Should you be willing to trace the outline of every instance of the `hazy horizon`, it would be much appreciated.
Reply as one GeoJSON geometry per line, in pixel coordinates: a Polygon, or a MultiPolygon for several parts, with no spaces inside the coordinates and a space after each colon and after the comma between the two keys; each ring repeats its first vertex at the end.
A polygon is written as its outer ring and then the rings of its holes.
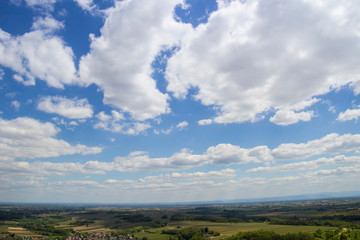
{"type": "Polygon", "coordinates": [[[159,203],[225,201],[235,199],[256,199],[331,193],[360,192],[360,130],[358,120],[360,113],[360,40],[359,1],[308,1],[178,0],[6,0],[0,3],[0,202],[159,203]]]}

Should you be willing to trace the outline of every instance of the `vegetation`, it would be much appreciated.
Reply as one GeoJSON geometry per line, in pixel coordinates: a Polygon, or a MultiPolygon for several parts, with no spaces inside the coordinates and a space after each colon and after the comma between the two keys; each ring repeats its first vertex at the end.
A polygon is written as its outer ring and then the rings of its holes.
{"type": "Polygon", "coordinates": [[[317,239],[336,240],[360,239],[360,231],[350,231],[343,229],[339,229],[335,231],[326,231],[324,232],[320,230],[313,233],[305,233],[301,232],[295,233],[287,233],[283,235],[278,234],[272,231],[264,231],[262,230],[246,232],[241,232],[234,236],[227,239],[230,240],[313,240],[317,239]]]}
{"type": "Polygon", "coordinates": [[[0,206],[0,238],[13,239],[17,237],[34,236],[57,239],[66,239],[69,235],[79,234],[84,235],[99,232],[106,232],[110,234],[119,234],[123,236],[134,236],[138,239],[158,240],[211,239],[226,239],[230,240],[247,239],[317,239],[360,239],[360,199],[344,199],[309,201],[242,204],[212,205],[194,206],[132,207],[110,206],[66,206],[54,205],[0,206]]]}

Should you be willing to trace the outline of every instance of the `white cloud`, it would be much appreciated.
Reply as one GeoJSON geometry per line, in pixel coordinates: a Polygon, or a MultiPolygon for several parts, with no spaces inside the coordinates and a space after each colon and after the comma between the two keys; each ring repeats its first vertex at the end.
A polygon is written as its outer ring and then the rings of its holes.
{"type": "Polygon", "coordinates": [[[231,169],[227,168],[219,171],[201,172],[180,173],[176,172],[154,176],[148,176],[140,179],[139,181],[142,182],[152,182],[167,181],[188,180],[210,179],[223,178],[232,178],[236,176],[235,172],[237,172],[233,169],[231,169]]]}
{"type": "Polygon", "coordinates": [[[171,127],[167,129],[162,129],[160,130],[154,129],[154,134],[159,135],[160,133],[163,134],[167,135],[171,133],[173,131],[173,127],[171,127]]]}
{"type": "MultiPolygon", "coordinates": [[[[159,134],[163,134],[167,135],[173,132],[174,128],[174,126],[170,126],[169,128],[165,129],[154,129],[154,134],[159,135],[159,134]]],[[[186,121],[181,121],[183,122],[178,123],[175,128],[180,131],[181,131],[188,126],[188,122],[186,121]]]]}
{"type": "Polygon", "coordinates": [[[202,189],[206,188],[207,189],[215,187],[221,187],[225,184],[221,183],[217,183],[213,181],[209,180],[205,181],[190,181],[171,183],[173,182],[161,181],[157,182],[157,181],[150,183],[147,181],[139,181],[125,180],[107,179],[106,183],[111,185],[115,185],[117,189],[125,190],[138,191],[136,190],[145,191],[156,191],[156,192],[177,190],[196,189],[202,189]]]}
{"type": "Polygon", "coordinates": [[[181,130],[188,126],[188,122],[187,121],[183,121],[178,124],[176,126],[177,129],[181,130]]]}
{"type": "Polygon", "coordinates": [[[208,125],[212,124],[213,120],[211,119],[202,119],[204,120],[199,120],[198,123],[200,125],[208,125]]]}
{"type": "Polygon", "coordinates": [[[245,149],[238,146],[233,145],[229,144],[217,144],[219,145],[207,148],[206,155],[212,163],[217,164],[229,164],[255,162],[266,162],[271,160],[272,158],[270,154],[270,149],[266,146],[258,146],[254,148],[250,149],[245,149]]]}
{"type": "Polygon", "coordinates": [[[344,164],[360,163],[360,157],[358,156],[348,156],[340,155],[333,158],[321,158],[316,160],[310,161],[306,161],[294,163],[280,165],[276,166],[260,167],[252,169],[247,170],[247,172],[251,173],[262,172],[278,172],[299,171],[307,171],[309,170],[318,168],[325,165],[344,164]]]}
{"type": "Polygon", "coordinates": [[[278,125],[283,125],[283,126],[297,123],[300,121],[310,121],[314,115],[314,113],[313,111],[309,111],[295,112],[291,110],[286,110],[282,109],[282,110],[277,111],[275,115],[274,116],[270,118],[270,121],[278,125]]]}
{"type": "Polygon", "coordinates": [[[75,127],[78,126],[80,121],[85,120],[83,119],[78,119],[77,121],[73,120],[67,121],[62,118],[57,117],[53,117],[52,120],[58,125],[62,125],[66,127],[68,129],[73,131],[74,129],[75,131],[75,127]]]}
{"type": "Polygon", "coordinates": [[[346,174],[357,174],[357,176],[360,172],[360,165],[355,165],[357,166],[340,167],[335,169],[324,170],[320,170],[313,173],[315,175],[321,176],[322,175],[331,175],[340,176],[346,174]]]}
{"type": "Polygon", "coordinates": [[[74,0],[83,10],[90,11],[95,8],[95,6],[93,2],[93,0],[74,0]]]}
{"type": "Polygon", "coordinates": [[[87,99],[69,99],[64,97],[56,96],[49,96],[41,98],[37,106],[37,109],[48,113],[55,113],[67,118],[74,119],[92,118],[93,114],[92,106],[89,104],[87,99]]]}
{"type": "Polygon", "coordinates": [[[299,102],[295,104],[290,105],[277,111],[275,115],[274,116],[270,118],[270,122],[273,122],[274,124],[286,126],[287,125],[298,123],[300,121],[310,121],[314,116],[314,112],[312,111],[301,111],[307,108],[320,101],[320,100],[316,98],[312,98],[312,99],[299,102]]]}
{"type": "Polygon", "coordinates": [[[2,80],[5,73],[4,72],[2,68],[0,68],[0,82],[2,80]]]}
{"type": "Polygon", "coordinates": [[[25,1],[28,6],[43,5],[53,4],[57,1],[55,0],[25,0],[25,1]]]}
{"type": "MultiPolygon", "coordinates": [[[[53,138],[59,130],[52,123],[41,123],[35,120],[27,118],[21,118],[11,121],[1,120],[0,125],[0,150],[4,153],[1,157],[0,168],[4,174],[24,174],[32,176],[80,174],[105,174],[109,172],[150,172],[175,171],[203,166],[208,164],[219,165],[244,164],[252,162],[266,164],[273,160],[287,159],[288,160],[304,158],[326,153],[335,154],[360,150],[360,137],[356,135],[346,135],[340,136],[333,134],[320,139],[298,144],[283,144],[272,150],[265,146],[259,146],[248,149],[229,144],[221,144],[209,147],[203,154],[193,154],[189,150],[184,149],[168,157],[151,158],[147,152],[133,152],[126,156],[119,156],[108,162],[97,161],[77,162],[40,162],[10,161],[18,158],[27,159],[58,156],[68,154],[95,154],[101,152],[101,148],[80,145],[72,146],[64,141],[53,138]],[[313,148],[321,150],[315,152],[313,148]],[[288,149],[286,153],[281,150],[288,149]]],[[[349,156],[340,155],[332,157],[268,167],[261,167],[248,170],[247,172],[273,172],[306,171],[328,165],[336,165],[355,164],[360,162],[359,156],[349,156]]],[[[219,171],[201,172],[176,172],[154,176],[143,177],[138,181],[145,183],[191,180],[222,179],[235,177],[235,170],[227,168],[219,171]]],[[[108,183],[119,183],[118,180],[108,180],[108,183]]]]}
{"type": "Polygon", "coordinates": [[[127,156],[121,157],[116,157],[113,162],[106,165],[116,171],[132,172],[143,171],[157,171],[187,169],[200,166],[207,164],[223,165],[238,164],[243,164],[253,162],[265,163],[272,159],[270,154],[270,150],[265,146],[260,146],[250,149],[246,149],[229,144],[221,144],[207,148],[206,152],[202,154],[192,154],[188,149],[184,149],[179,152],[175,153],[169,157],[157,158],[152,158],[145,152],[133,152],[127,156]]]}
{"type": "MultiPolygon", "coordinates": [[[[198,88],[195,96],[203,105],[215,107],[217,114],[211,123],[232,123],[259,120],[272,109],[279,111],[272,121],[284,125],[292,124],[301,121],[308,121],[314,116],[313,112],[304,109],[314,103],[310,101],[308,106],[304,102],[352,82],[355,92],[360,92],[356,90],[355,84],[360,73],[358,66],[360,60],[359,31],[359,16],[356,10],[360,8],[359,1],[340,2],[332,0],[319,5],[314,1],[258,1],[218,1],[219,9],[211,14],[207,24],[201,24],[182,38],[181,48],[169,59],[166,71],[166,78],[168,82],[167,91],[172,92],[175,98],[185,98],[190,88],[198,88]],[[343,14],[334,14],[339,7],[343,9],[343,14]],[[293,109],[297,104],[301,110],[293,109]]],[[[200,125],[209,124],[208,120],[199,122],[200,125]]]]}
{"type": "MultiPolygon", "coordinates": [[[[27,6],[35,8],[40,8],[46,11],[53,11],[53,7],[57,0],[25,0],[27,6]]],[[[16,0],[14,1],[17,2],[16,0]]]]}
{"type": "MultiPolygon", "coordinates": [[[[76,196],[80,195],[79,200],[88,199],[90,191],[92,201],[104,201],[113,202],[120,199],[124,202],[160,202],[177,202],[181,199],[185,201],[203,200],[226,200],[231,199],[282,196],[308,193],[318,193],[319,189],[323,192],[330,192],[356,190],[358,186],[360,165],[330,169],[323,169],[315,172],[310,171],[300,175],[286,175],[279,177],[250,177],[236,178],[234,169],[225,169],[217,171],[203,172],[177,172],[155,176],[150,176],[138,179],[108,179],[104,181],[78,180],[61,180],[54,182],[49,181],[47,175],[57,174],[57,168],[60,175],[70,173],[77,174],[104,174],[100,172],[92,171],[90,164],[77,164],[83,166],[88,165],[87,169],[83,168],[79,170],[77,165],[70,165],[70,163],[60,163],[64,166],[56,166],[52,163],[46,167],[44,163],[39,162],[31,163],[19,162],[17,169],[13,164],[5,165],[0,162],[0,179],[2,183],[0,191],[12,194],[16,191],[16,196],[21,196],[24,192],[40,194],[44,192],[48,196],[50,191],[53,200],[59,201],[59,197],[67,196],[63,199],[68,201],[68,194],[76,192],[76,196]],[[35,171],[37,166],[39,170],[35,171]]],[[[1,199],[6,199],[4,194],[1,199]]]]}
{"type": "MultiPolygon", "coordinates": [[[[114,160],[115,168],[119,171],[153,171],[185,169],[201,166],[208,164],[223,165],[240,164],[244,164],[252,162],[268,164],[270,161],[279,160],[294,160],[303,159],[324,154],[329,154],[334,155],[360,151],[360,135],[356,134],[353,135],[349,134],[340,135],[336,134],[329,134],[322,138],[310,141],[306,143],[288,143],[279,145],[278,148],[270,149],[266,146],[258,146],[248,149],[238,146],[230,144],[220,144],[210,147],[202,154],[192,154],[187,148],[169,157],[159,158],[152,158],[145,152],[134,152],[125,157],[116,157],[114,160]]],[[[328,165],[331,162],[338,164],[349,161],[356,161],[356,157],[349,157],[344,160],[341,155],[329,160],[328,165]]],[[[321,159],[317,164],[325,160],[321,159]]],[[[307,164],[315,164],[311,162],[307,164]]],[[[285,167],[291,167],[291,165],[285,167]]]]}
{"type": "Polygon", "coordinates": [[[12,173],[17,174],[25,174],[28,176],[58,175],[79,174],[103,174],[107,172],[102,169],[97,169],[87,168],[87,164],[76,163],[68,162],[55,163],[51,162],[34,162],[16,161],[11,162],[0,162],[1,170],[4,174],[8,174],[12,173]]]}
{"type": "Polygon", "coordinates": [[[145,122],[141,122],[131,121],[133,122],[126,121],[126,119],[123,114],[114,110],[112,112],[111,110],[111,115],[107,115],[104,111],[101,112],[96,115],[98,121],[94,126],[95,129],[102,129],[114,132],[130,135],[138,135],[143,133],[152,126],[149,123],[145,122]]]}
{"type": "Polygon", "coordinates": [[[173,16],[174,7],[183,2],[180,0],[161,0],[157,1],[137,0],[129,0],[127,1],[117,1],[115,7],[107,10],[107,17],[104,25],[101,30],[101,36],[97,37],[91,36],[91,47],[90,53],[82,57],[79,66],[80,81],[86,85],[94,83],[101,87],[104,92],[104,103],[113,105],[119,108],[124,112],[130,113],[133,119],[142,121],[148,119],[154,118],[162,114],[169,113],[170,110],[167,101],[169,97],[166,93],[162,93],[157,89],[155,80],[151,78],[152,70],[151,64],[154,59],[160,52],[175,45],[180,38],[190,27],[175,20],[173,16]]]}
{"type": "Polygon", "coordinates": [[[183,190],[191,188],[199,188],[208,187],[206,188],[223,186],[223,183],[216,182],[211,180],[215,180],[230,178],[236,177],[235,170],[231,169],[224,169],[219,171],[201,172],[182,173],[174,172],[176,173],[163,174],[156,176],[149,176],[135,180],[122,179],[122,180],[113,179],[109,179],[105,181],[111,188],[116,187],[117,189],[134,191],[135,190],[149,191],[150,190],[160,191],[167,190],[183,190]]]}
{"type": "Polygon", "coordinates": [[[47,189],[47,192],[51,191],[56,192],[56,191],[64,193],[65,192],[72,194],[76,193],[77,194],[81,193],[82,192],[88,192],[90,188],[91,189],[94,189],[94,193],[95,192],[99,190],[106,190],[107,186],[103,184],[101,184],[95,181],[83,180],[67,180],[65,181],[51,182],[46,185],[48,186],[43,186],[43,188],[47,189]]]}
{"type": "Polygon", "coordinates": [[[340,121],[345,122],[343,121],[357,120],[360,116],[360,110],[359,108],[357,109],[348,109],[344,112],[339,113],[337,120],[340,121]]]}
{"type": "Polygon", "coordinates": [[[70,121],[69,124],[71,126],[78,126],[79,125],[78,122],[74,121],[70,121]]]}
{"type": "Polygon", "coordinates": [[[35,85],[35,79],[31,77],[30,76],[27,80],[23,80],[25,79],[21,76],[17,74],[14,74],[13,77],[14,81],[15,79],[16,81],[21,83],[26,86],[30,86],[35,85]]]}
{"type": "MultiPolygon", "coordinates": [[[[294,160],[303,159],[324,154],[334,155],[360,151],[360,134],[346,134],[342,135],[330,134],[318,139],[312,140],[305,143],[285,143],[271,150],[266,146],[256,146],[252,148],[244,148],[230,144],[219,144],[215,146],[210,146],[203,154],[193,154],[187,148],[168,157],[152,158],[145,152],[133,152],[126,156],[118,156],[111,162],[90,161],[85,163],[35,163],[17,162],[11,167],[18,168],[24,165],[24,169],[30,169],[29,164],[45,171],[57,171],[61,172],[74,171],[82,173],[102,173],[110,171],[130,172],[147,171],[157,171],[187,169],[208,164],[222,165],[243,164],[253,162],[266,164],[274,160],[294,160]]],[[[52,123],[42,123],[32,118],[18,118],[13,120],[0,119],[0,149],[2,153],[1,160],[28,159],[51,157],[70,154],[95,154],[101,152],[102,148],[79,145],[71,145],[65,141],[54,138],[59,131],[52,123]]],[[[313,161],[296,163],[271,167],[266,167],[250,170],[254,172],[269,171],[290,171],[294,169],[316,168],[324,164],[339,164],[357,161],[356,157],[337,156],[332,158],[313,161]]],[[[111,116],[102,112],[97,115],[99,122],[97,127],[114,131],[118,131],[134,135],[145,131],[140,125],[127,130],[117,123],[125,118],[121,113],[113,111],[111,116]]]]}
{"type": "Polygon", "coordinates": [[[276,148],[271,151],[271,155],[278,160],[287,160],[302,159],[322,154],[336,154],[350,152],[360,152],[360,134],[348,134],[340,135],[333,133],[325,136],[319,139],[309,141],[306,143],[297,143],[299,144],[291,143],[281,144],[276,148]]]}
{"type": "Polygon", "coordinates": [[[15,100],[11,102],[11,105],[16,109],[14,110],[19,110],[20,106],[20,103],[17,101],[15,100]]]}
{"type": "Polygon", "coordinates": [[[50,32],[62,29],[63,27],[64,29],[64,25],[63,23],[58,21],[51,17],[47,16],[45,17],[40,17],[35,20],[32,26],[32,30],[36,31],[37,30],[41,30],[45,32],[50,32]]]}
{"type": "Polygon", "coordinates": [[[65,141],[55,138],[56,134],[60,131],[50,122],[43,123],[31,118],[25,117],[9,120],[0,119],[0,151],[1,153],[0,160],[29,159],[51,157],[57,157],[62,155],[79,154],[85,155],[90,154],[96,154],[101,152],[103,148],[95,147],[90,147],[80,144],[72,145],[65,141]]]}
{"type": "Polygon", "coordinates": [[[63,27],[63,24],[49,17],[39,18],[33,23],[32,31],[20,36],[12,36],[8,33],[0,29],[0,64],[11,69],[16,72],[14,79],[26,85],[35,85],[35,78],[45,81],[50,86],[58,88],[63,88],[65,84],[73,84],[76,70],[73,60],[73,54],[72,49],[64,44],[63,40],[53,34],[55,31],[63,27]]]}
{"type": "Polygon", "coordinates": [[[106,183],[112,184],[116,184],[127,185],[137,183],[137,181],[133,180],[119,180],[113,179],[109,179],[104,182],[106,183]]]}

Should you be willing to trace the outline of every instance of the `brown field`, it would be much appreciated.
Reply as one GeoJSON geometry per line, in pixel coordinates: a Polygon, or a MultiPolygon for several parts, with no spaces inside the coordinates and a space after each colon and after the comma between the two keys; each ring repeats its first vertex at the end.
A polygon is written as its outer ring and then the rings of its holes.
{"type": "Polygon", "coordinates": [[[82,225],[84,226],[72,227],[75,231],[79,231],[88,230],[95,229],[104,228],[104,226],[102,225],[87,225],[89,226],[82,225]]]}
{"type": "Polygon", "coordinates": [[[20,227],[8,227],[8,232],[13,233],[16,235],[21,236],[36,236],[41,237],[42,235],[37,234],[33,233],[30,231],[24,228],[20,227]]]}
{"type": "Polygon", "coordinates": [[[108,232],[115,231],[113,229],[105,228],[95,228],[97,229],[92,229],[85,231],[89,233],[94,232],[108,232]]]}

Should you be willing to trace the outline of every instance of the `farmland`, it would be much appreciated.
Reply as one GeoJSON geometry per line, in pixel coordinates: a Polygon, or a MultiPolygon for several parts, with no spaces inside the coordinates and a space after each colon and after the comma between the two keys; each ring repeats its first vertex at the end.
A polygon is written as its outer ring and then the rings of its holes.
{"type": "Polygon", "coordinates": [[[31,237],[59,239],[65,239],[69,236],[76,234],[84,236],[96,233],[103,233],[107,236],[116,234],[124,236],[132,236],[137,239],[163,240],[172,239],[179,239],[180,234],[197,235],[197,239],[227,239],[241,232],[250,232],[262,230],[283,236],[287,234],[296,234],[300,232],[309,234],[317,239],[336,239],[328,236],[338,236],[348,234],[348,239],[353,239],[360,234],[360,199],[353,198],[351,199],[340,199],[309,201],[279,202],[236,204],[223,204],[160,206],[139,206],[93,205],[89,206],[57,205],[1,205],[0,210],[0,237],[31,237]]]}

